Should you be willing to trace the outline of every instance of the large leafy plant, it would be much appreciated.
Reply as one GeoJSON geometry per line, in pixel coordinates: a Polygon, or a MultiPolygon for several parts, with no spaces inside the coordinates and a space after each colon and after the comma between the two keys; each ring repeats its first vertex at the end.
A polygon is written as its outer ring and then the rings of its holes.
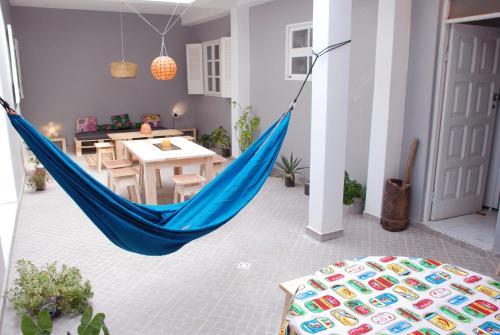
{"type": "Polygon", "coordinates": [[[260,119],[252,113],[252,106],[247,106],[243,108],[239,103],[233,101],[233,108],[238,108],[240,112],[240,116],[233,126],[236,132],[240,150],[243,154],[253,142],[255,138],[255,134],[260,124],[260,119]]]}
{"type": "Polygon", "coordinates": [[[39,268],[29,261],[22,259],[17,261],[17,277],[14,281],[14,287],[8,291],[7,295],[9,300],[14,306],[18,314],[22,314],[37,315],[42,308],[48,310],[53,314],[60,312],[68,314],[82,313],[89,304],[89,300],[93,295],[91,284],[88,280],[84,281],[79,269],[63,265],[59,271],[56,262],[45,265],[39,268]]]}
{"type": "MultiPolygon", "coordinates": [[[[25,314],[22,316],[21,325],[21,331],[23,335],[49,335],[52,333],[53,325],[50,315],[47,310],[40,310],[36,319],[32,319],[29,315],[25,314]]],[[[104,323],[105,315],[102,313],[98,313],[93,317],[92,307],[88,306],[84,311],[77,332],[78,335],[99,335],[102,329],[103,335],[109,335],[109,331],[104,323]]],[[[67,335],[72,335],[68,330],[67,335]]]]}

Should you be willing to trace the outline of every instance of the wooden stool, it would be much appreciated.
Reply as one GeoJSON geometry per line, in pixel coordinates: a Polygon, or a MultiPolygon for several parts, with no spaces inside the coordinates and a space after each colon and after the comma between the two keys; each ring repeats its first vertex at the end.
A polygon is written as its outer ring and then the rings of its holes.
{"type": "MultiPolygon", "coordinates": [[[[223,169],[224,164],[227,162],[227,159],[219,155],[215,155],[214,157],[213,155],[213,167],[214,175],[216,175],[222,171],[223,169]]],[[[200,167],[200,175],[204,176],[205,174],[205,167],[206,166],[202,165],[200,167]]]]}
{"type": "Polygon", "coordinates": [[[108,178],[109,186],[115,194],[120,187],[121,186],[126,186],[131,201],[141,203],[140,193],[137,178],[139,172],[136,168],[132,167],[122,167],[124,168],[108,169],[108,178]]]}
{"type": "Polygon", "coordinates": [[[198,174],[194,173],[195,174],[175,175],[171,177],[171,178],[175,185],[174,190],[174,203],[181,202],[185,200],[185,195],[193,195],[202,189],[203,186],[206,179],[202,177],[198,174]]]}
{"type": "Polygon", "coordinates": [[[104,161],[103,164],[107,169],[114,169],[126,167],[129,167],[133,165],[132,162],[127,159],[119,159],[117,160],[112,160],[104,161]]]}
{"type": "Polygon", "coordinates": [[[114,147],[114,144],[107,142],[105,143],[95,143],[94,145],[96,149],[97,162],[96,163],[97,168],[98,172],[101,172],[102,164],[102,154],[106,153],[110,153],[114,161],[116,158],[114,147]]]}

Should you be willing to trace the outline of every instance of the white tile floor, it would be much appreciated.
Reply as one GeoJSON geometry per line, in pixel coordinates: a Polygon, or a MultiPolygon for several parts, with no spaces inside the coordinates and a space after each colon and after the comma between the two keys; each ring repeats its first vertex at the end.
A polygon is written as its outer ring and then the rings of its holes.
{"type": "MultiPolygon", "coordinates": [[[[310,238],[303,229],[307,222],[308,200],[301,187],[285,188],[281,180],[270,177],[260,193],[237,217],[220,229],[186,246],[176,253],[161,257],[147,257],[126,252],[112,245],[82,213],[60,187],[52,183],[45,193],[26,192],[23,197],[12,259],[27,258],[38,264],[57,261],[80,268],[84,276],[92,282],[95,295],[92,301],[95,311],[106,312],[106,319],[112,335],[155,335],[159,334],[180,335],[275,335],[279,326],[283,299],[278,283],[308,274],[336,260],[349,259],[362,255],[397,255],[431,257],[492,276],[500,258],[489,254],[485,256],[458,246],[415,227],[399,233],[386,232],[376,224],[354,214],[344,218],[345,234],[340,238],[320,243],[310,238]]],[[[19,320],[11,305],[7,304],[3,317],[0,335],[19,335],[19,320]]],[[[56,319],[54,335],[66,334],[66,330],[74,330],[80,318],[62,318],[56,319]]],[[[163,188],[162,193],[168,196],[172,188],[163,188]]]]}
{"type": "Polygon", "coordinates": [[[486,214],[484,216],[476,213],[437,221],[432,221],[425,223],[426,226],[445,234],[483,249],[486,250],[492,250],[494,242],[494,238],[498,212],[490,210],[486,210],[480,213],[486,214]]]}

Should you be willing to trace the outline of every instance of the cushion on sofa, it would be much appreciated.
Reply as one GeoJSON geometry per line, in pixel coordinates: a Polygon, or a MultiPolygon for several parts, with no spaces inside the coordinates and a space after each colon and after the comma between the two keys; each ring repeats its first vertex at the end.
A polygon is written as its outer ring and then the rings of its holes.
{"type": "Polygon", "coordinates": [[[111,116],[112,129],[129,129],[131,126],[128,114],[121,114],[119,115],[115,115],[111,116]]]}
{"type": "Polygon", "coordinates": [[[158,114],[144,114],[142,117],[142,122],[145,123],[149,123],[149,125],[153,128],[159,128],[160,126],[160,115],[158,114]]]}
{"type": "Polygon", "coordinates": [[[97,125],[97,131],[99,131],[99,132],[112,130],[112,125],[110,124],[105,124],[101,125],[97,125]]]}
{"type": "Polygon", "coordinates": [[[97,131],[97,121],[96,117],[88,116],[90,117],[86,117],[78,118],[76,121],[76,133],[87,132],[97,131]]]}

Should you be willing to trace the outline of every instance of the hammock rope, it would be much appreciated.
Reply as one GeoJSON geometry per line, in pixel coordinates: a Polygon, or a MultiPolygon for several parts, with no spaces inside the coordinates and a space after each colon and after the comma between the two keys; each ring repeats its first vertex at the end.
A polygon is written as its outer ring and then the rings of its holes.
{"type": "MultiPolygon", "coordinates": [[[[304,83],[288,111],[282,114],[277,121],[266,130],[252,145],[200,191],[189,200],[178,204],[156,205],[145,205],[132,202],[116,194],[91,176],[81,167],[63,152],[20,115],[15,112],[4,99],[0,98],[0,103],[7,113],[13,126],[33,153],[57,182],[96,226],[112,243],[125,250],[145,255],[163,255],[175,252],[188,243],[213,231],[229,221],[250,202],[264,184],[273,167],[286,135],[292,111],[303,88],[304,83]]],[[[304,82],[308,78],[317,59],[323,54],[333,49],[329,47],[314,55],[315,59],[304,82]]],[[[335,48],[348,43],[348,41],[339,44],[335,48]]]]}

